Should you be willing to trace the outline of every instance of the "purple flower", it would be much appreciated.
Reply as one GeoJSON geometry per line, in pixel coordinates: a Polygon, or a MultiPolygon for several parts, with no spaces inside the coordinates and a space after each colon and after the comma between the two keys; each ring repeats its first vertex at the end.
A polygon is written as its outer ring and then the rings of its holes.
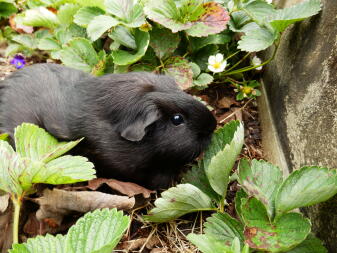
{"type": "Polygon", "coordinates": [[[10,64],[12,64],[18,69],[20,69],[24,67],[26,63],[24,57],[21,55],[15,55],[13,59],[10,62],[10,64]]]}

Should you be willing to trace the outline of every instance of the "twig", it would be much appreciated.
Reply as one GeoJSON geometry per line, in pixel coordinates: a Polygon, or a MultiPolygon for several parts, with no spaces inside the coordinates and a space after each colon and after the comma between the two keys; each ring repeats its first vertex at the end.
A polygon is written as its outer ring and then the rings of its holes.
{"type": "Polygon", "coordinates": [[[241,111],[254,99],[252,98],[246,102],[244,106],[241,107],[241,108],[227,116],[227,117],[221,120],[220,123],[222,123],[234,115],[239,111],[241,111]]]}

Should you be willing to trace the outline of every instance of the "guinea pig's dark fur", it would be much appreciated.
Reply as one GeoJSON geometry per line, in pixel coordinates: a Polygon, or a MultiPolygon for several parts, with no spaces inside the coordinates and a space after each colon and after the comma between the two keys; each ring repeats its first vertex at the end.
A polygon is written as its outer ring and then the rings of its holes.
{"type": "Polygon", "coordinates": [[[99,77],[93,77],[81,71],[54,64],[37,64],[25,68],[16,72],[0,83],[0,131],[9,133],[13,137],[14,128],[24,122],[30,122],[44,128],[59,140],[74,140],[82,137],[86,137],[75,149],[74,153],[86,156],[94,163],[98,176],[130,181],[151,188],[167,187],[182,166],[196,158],[208,144],[216,125],[215,118],[206,107],[191,96],[181,91],[171,77],[146,73],[110,74],[99,77]]]}

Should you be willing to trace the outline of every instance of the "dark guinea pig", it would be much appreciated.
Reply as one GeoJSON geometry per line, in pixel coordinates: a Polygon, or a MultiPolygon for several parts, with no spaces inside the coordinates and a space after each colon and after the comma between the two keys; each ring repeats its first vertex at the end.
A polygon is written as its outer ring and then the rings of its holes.
{"type": "Polygon", "coordinates": [[[0,131],[9,133],[13,137],[14,128],[24,122],[29,122],[44,128],[59,140],[74,140],[82,137],[86,138],[75,148],[74,153],[88,157],[95,165],[97,176],[117,179],[134,182],[150,188],[160,188],[168,186],[173,177],[177,175],[182,166],[196,158],[209,143],[212,133],[216,126],[216,120],[209,110],[201,103],[178,88],[173,79],[167,76],[148,73],[109,74],[101,77],[94,77],[81,71],[55,64],[38,64],[24,68],[16,72],[0,83],[0,131]]]}

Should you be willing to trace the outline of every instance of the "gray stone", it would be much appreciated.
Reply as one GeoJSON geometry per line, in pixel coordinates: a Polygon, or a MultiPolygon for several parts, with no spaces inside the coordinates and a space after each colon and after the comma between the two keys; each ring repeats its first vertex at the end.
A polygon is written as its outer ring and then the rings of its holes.
{"type": "MultiPolygon", "coordinates": [[[[277,135],[283,154],[287,165],[290,170],[299,168],[305,165],[319,165],[331,168],[337,168],[337,54],[337,0],[322,0],[323,8],[321,13],[310,19],[296,24],[286,30],[283,35],[276,57],[268,66],[263,75],[264,86],[267,96],[277,135]]],[[[328,202],[305,209],[304,213],[312,219],[314,233],[324,241],[330,252],[337,253],[337,197],[328,202]]],[[[300,1],[296,0],[282,0],[277,3],[281,7],[289,6],[300,1]]],[[[275,155],[268,152],[270,156],[275,160],[275,155]]],[[[265,57],[271,54],[272,49],[268,51],[265,57]]],[[[268,142],[265,137],[264,142],[268,142]]],[[[284,164],[279,165],[284,168],[284,164]]]]}

